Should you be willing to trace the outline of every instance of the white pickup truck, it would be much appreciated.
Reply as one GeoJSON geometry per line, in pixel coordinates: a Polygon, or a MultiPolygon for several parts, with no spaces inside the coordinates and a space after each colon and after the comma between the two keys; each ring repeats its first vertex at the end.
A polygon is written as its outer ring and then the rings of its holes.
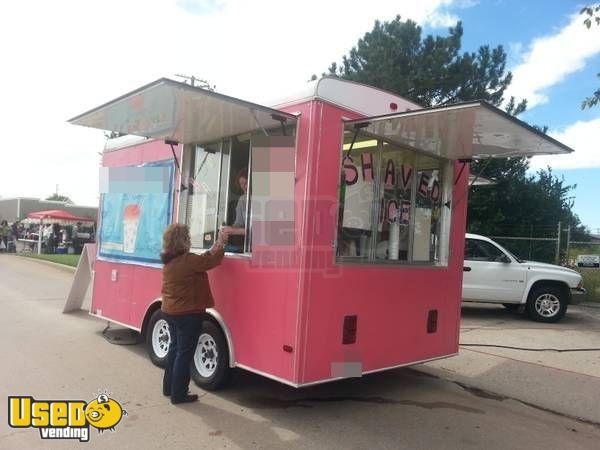
{"type": "Polygon", "coordinates": [[[525,310],[532,320],[543,322],[556,322],[564,316],[569,304],[579,303],[584,296],[585,292],[581,275],[575,271],[564,267],[543,263],[521,260],[492,240],[481,235],[466,234],[465,247],[462,298],[464,302],[480,302],[499,303],[512,310],[525,310]]]}

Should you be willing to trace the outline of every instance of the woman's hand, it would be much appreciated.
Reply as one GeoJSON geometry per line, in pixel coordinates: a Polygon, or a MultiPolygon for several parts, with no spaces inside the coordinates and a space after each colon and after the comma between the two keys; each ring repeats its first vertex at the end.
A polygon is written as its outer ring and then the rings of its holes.
{"type": "Polygon", "coordinates": [[[226,234],[229,235],[245,235],[245,229],[243,228],[234,227],[230,226],[223,226],[220,230],[221,232],[226,234]]]}
{"type": "Polygon", "coordinates": [[[235,228],[230,226],[222,226],[220,230],[219,236],[223,234],[227,235],[234,234],[235,228]]]}
{"type": "Polygon", "coordinates": [[[224,244],[219,240],[217,240],[211,247],[209,250],[209,254],[210,252],[213,256],[214,255],[224,250],[224,244]]]}
{"type": "Polygon", "coordinates": [[[229,233],[225,232],[222,230],[220,230],[218,234],[218,236],[216,242],[220,243],[223,247],[226,243],[227,244],[229,237],[229,233]]]}

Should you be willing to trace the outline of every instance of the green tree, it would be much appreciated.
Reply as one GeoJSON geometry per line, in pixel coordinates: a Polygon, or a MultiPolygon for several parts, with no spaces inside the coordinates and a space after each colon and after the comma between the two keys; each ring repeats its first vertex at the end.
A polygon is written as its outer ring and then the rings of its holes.
{"type": "MultiPolygon", "coordinates": [[[[538,170],[535,175],[527,173],[528,167],[528,160],[512,159],[505,164],[500,160],[492,160],[485,173],[496,180],[496,186],[473,186],[469,192],[468,227],[470,232],[491,236],[506,236],[555,238],[559,220],[564,231],[570,226],[572,240],[579,241],[587,240],[588,231],[572,211],[574,199],[570,194],[577,185],[567,185],[562,177],[556,177],[550,168],[538,170]]],[[[531,258],[550,262],[554,262],[555,246],[554,241],[538,242],[532,246],[532,242],[515,240],[500,240],[501,243],[522,258],[531,258]]],[[[566,250],[564,244],[560,250],[566,250]]],[[[566,236],[562,235],[563,243],[566,236]]]]}
{"type": "Polygon", "coordinates": [[[60,201],[69,203],[73,203],[73,202],[68,196],[60,195],[56,193],[55,193],[45,199],[47,200],[56,201],[60,201]]]}
{"type": "MultiPolygon", "coordinates": [[[[512,79],[512,74],[506,71],[506,55],[502,47],[480,46],[476,52],[460,52],[463,27],[460,22],[450,28],[447,36],[422,36],[422,28],[412,21],[402,21],[399,16],[389,22],[376,22],[372,31],[366,33],[342,60],[341,64],[331,63],[328,74],[382,88],[407,98],[426,107],[451,104],[462,101],[484,100],[507,111],[510,115],[518,115],[526,109],[526,100],[505,99],[504,94],[512,79]]],[[[496,180],[496,186],[473,187],[469,196],[468,231],[491,235],[506,234],[528,236],[532,231],[554,230],[560,219],[565,226],[581,227],[579,220],[571,211],[573,199],[569,195],[574,186],[569,186],[552,174],[551,169],[539,171],[536,175],[528,174],[529,160],[523,157],[472,162],[471,172],[478,174],[486,167],[482,175],[496,180]]],[[[539,258],[551,261],[553,254],[551,248],[539,258]]],[[[535,127],[544,134],[548,127],[535,127]]]]}
{"type": "MultiPolygon", "coordinates": [[[[394,20],[387,22],[376,21],[373,30],[365,34],[343,59],[341,65],[334,63],[329,67],[329,74],[351,80],[370,84],[402,95],[425,107],[443,105],[476,99],[484,100],[497,106],[503,103],[505,91],[512,79],[512,73],[505,72],[506,56],[502,46],[491,48],[486,45],[480,47],[477,52],[460,53],[463,28],[460,22],[450,28],[448,36],[427,36],[422,39],[422,28],[412,21],[402,21],[399,15],[394,20]]],[[[516,102],[513,97],[508,101],[512,113],[517,114],[525,110],[527,101],[516,102]]]]}
{"type": "MultiPolygon", "coordinates": [[[[584,20],[584,25],[589,29],[595,24],[596,26],[600,26],[600,3],[595,5],[589,5],[584,7],[579,13],[586,17],[584,20]]],[[[587,97],[582,103],[582,109],[590,108],[599,104],[600,102],[600,88],[593,93],[591,97],[587,97]]],[[[596,75],[600,78],[600,72],[596,75]]]]}

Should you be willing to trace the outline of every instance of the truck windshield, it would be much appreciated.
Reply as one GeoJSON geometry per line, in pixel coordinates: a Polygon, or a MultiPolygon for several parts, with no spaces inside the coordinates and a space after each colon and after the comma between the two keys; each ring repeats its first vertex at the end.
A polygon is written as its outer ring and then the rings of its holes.
{"type": "Polygon", "coordinates": [[[494,240],[494,244],[504,252],[510,256],[518,262],[523,264],[524,260],[518,257],[508,250],[496,242],[494,240]]]}

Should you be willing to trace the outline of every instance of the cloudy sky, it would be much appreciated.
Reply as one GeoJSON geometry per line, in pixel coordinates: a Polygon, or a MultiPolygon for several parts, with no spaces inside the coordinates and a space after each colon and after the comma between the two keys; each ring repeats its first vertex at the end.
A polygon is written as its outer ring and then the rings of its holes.
{"type": "Polygon", "coordinates": [[[462,19],[464,28],[463,50],[476,50],[481,44],[504,45],[514,77],[510,93],[529,100],[529,109],[521,118],[531,123],[550,126],[550,134],[576,149],[575,156],[532,159],[533,168],[549,165],[570,183],[577,183],[575,210],[587,226],[600,229],[600,212],[595,198],[600,189],[600,106],[582,112],[581,101],[600,86],[600,28],[586,30],[578,13],[583,3],[575,1],[465,0],[372,0],[368,2],[305,0],[291,3],[272,0],[105,0],[101,1],[37,0],[3,2],[0,20],[3,66],[0,76],[1,98],[0,125],[6,140],[1,149],[0,197],[26,196],[45,197],[57,190],[80,204],[97,205],[99,155],[106,142],[101,132],[66,124],[67,119],[162,76],[172,77],[178,73],[198,75],[216,85],[219,92],[257,102],[300,87],[313,73],[323,73],[332,61],[338,61],[372,27],[375,20],[392,20],[396,14],[418,21],[427,33],[446,35],[448,26],[462,19]]]}

